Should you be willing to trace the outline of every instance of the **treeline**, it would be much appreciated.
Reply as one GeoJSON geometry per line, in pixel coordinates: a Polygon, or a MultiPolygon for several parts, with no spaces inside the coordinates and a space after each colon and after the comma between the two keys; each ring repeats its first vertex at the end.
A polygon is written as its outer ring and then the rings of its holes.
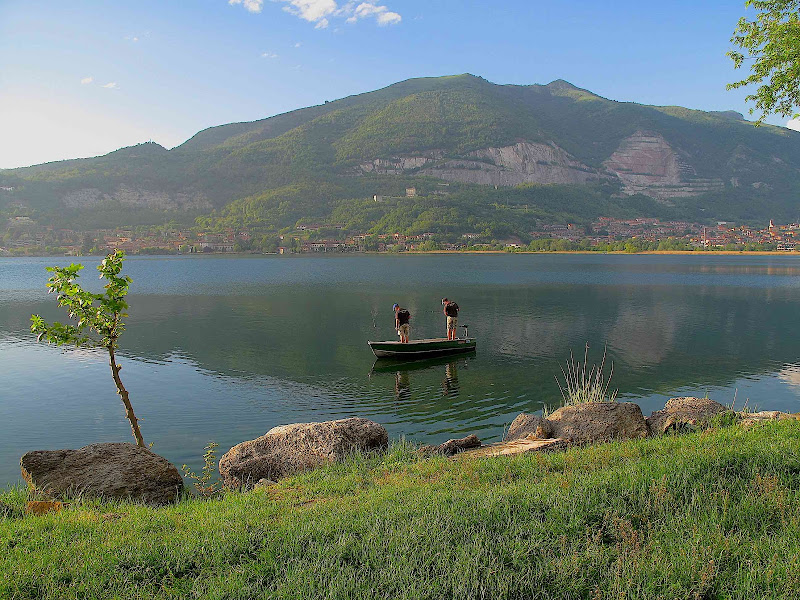
{"type": "Polygon", "coordinates": [[[384,177],[353,178],[337,184],[310,182],[285,187],[235,201],[220,211],[197,219],[197,225],[206,230],[247,229],[261,233],[290,233],[302,226],[336,225],[313,235],[323,237],[358,234],[374,235],[399,233],[410,236],[430,233],[455,239],[466,233],[475,234],[485,241],[502,240],[513,236],[529,241],[531,232],[544,223],[586,223],[601,216],[623,219],[641,217],[677,218],[676,211],[644,196],[620,197],[618,185],[609,183],[593,185],[524,185],[496,190],[491,187],[440,182],[427,178],[384,177]],[[405,196],[406,186],[417,188],[418,195],[410,198],[405,196]],[[373,189],[380,199],[376,201],[366,191],[373,189]]]}

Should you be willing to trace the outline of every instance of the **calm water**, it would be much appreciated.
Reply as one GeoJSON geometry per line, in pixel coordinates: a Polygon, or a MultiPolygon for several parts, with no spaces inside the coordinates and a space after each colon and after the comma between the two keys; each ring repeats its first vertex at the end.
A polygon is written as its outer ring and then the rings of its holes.
{"type": "MultiPolygon", "coordinates": [[[[794,257],[546,255],[470,255],[462,256],[236,257],[130,257],[125,266],[134,280],[127,331],[122,339],[122,374],[148,442],[174,463],[198,465],[203,446],[212,439],[224,450],[281,424],[364,415],[385,425],[393,438],[403,435],[417,442],[435,442],[470,433],[495,441],[518,413],[558,404],[560,397],[554,376],[572,351],[581,355],[588,341],[591,359],[599,362],[605,344],[614,370],[612,384],[622,398],[637,401],[647,415],[675,395],[706,395],[724,403],[800,412],[800,259],[794,257]],[[479,340],[476,356],[394,368],[375,365],[367,339],[394,339],[392,304],[397,301],[412,311],[413,337],[432,337],[445,333],[439,301],[446,294],[462,307],[461,320],[479,340]]],[[[35,343],[28,331],[31,312],[52,320],[65,318],[46,291],[46,266],[70,262],[61,258],[0,259],[0,484],[19,480],[19,456],[30,449],[77,447],[97,441],[132,441],[104,356],[85,351],[65,351],[35,343]]],[[[98,286],[95,258],[85,258],[84,284],[98,286]]]]}

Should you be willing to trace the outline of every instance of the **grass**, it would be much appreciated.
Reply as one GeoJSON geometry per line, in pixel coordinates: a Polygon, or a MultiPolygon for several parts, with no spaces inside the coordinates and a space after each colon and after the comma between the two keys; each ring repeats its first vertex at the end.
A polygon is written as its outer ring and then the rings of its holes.
{"type": "Polygon", "coordinates": [[[576,361],[570,351],[570,358],[566,363],[566,367],[561,369],[564,380],[564,385],[556,378],[562,397],[563,402],[562,406],[573,406],[593,402],[616,402],[617,391],[609,392],[610,383],[613,372],[613,363],[607,380],[603,374],[606,358],[606,352],[605,348],[600,365],[592,365],[591,369],[588,368],[588,353],[589,347],[588,342],[585,347],[584,363],[576,361]]]}
{"type": "Polygon", "coordinates": [[[0,496],[7,509],[0,518],[0,599],[117,598],[494,598],[800,598],[800,424],[788,420],[748,430],[733,426],[684,435],[599,445],[558,454],[459,460],[421,459],[406,445],[395,445],[384,455],[360,457],[284,480],[273,488],[246,493],[229,493],[217,499],[190,499],[168,508],[80,501],[61,512],[38,517],[20,516],[26,493],[18,488],[0,496]]]}

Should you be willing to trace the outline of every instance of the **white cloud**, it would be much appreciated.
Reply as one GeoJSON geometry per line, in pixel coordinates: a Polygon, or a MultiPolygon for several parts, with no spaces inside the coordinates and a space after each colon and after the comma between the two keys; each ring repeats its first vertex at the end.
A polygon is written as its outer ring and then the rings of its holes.
{"type": "Polygon", "coordinates": [[[126,40],[134,42],[138,42],[140,38],[138,36],[134,36],[130,35],[128,36],[126,36],[125,39],[126,40]]]}
{"type": "Polygon", "coordinates": [[[260,57],[264,58],[273,59],[278,58],[279,55],[275,53],[271,52],[263,52],[260,57]]]}
{"type": "Polygon", "coordinates": [[[235,5],[242,4],[246,10],[252,13],[261,13],[263,6],[263,0],[229,0],[229,5],[235,5]]]}
{"type": "Polygon", "coordinates": [[[289,6],[284,6],[283,10],[310,22],[317,24],[317,27],[327,27],[327,18],[337,12],[338,6],[335,0],[275,0],[273,1],[288,2],[289,6]],[[325,25],[318,25],[325,22],[325,25]]]}
{"type": "Polygon", "coordinates": [[[395,12],[390,11],[386,6],[381,6],[368,2],[362,2],[353,10],[353,16],[347,21],[352,23],[352,19],[360,19],[374,17],[378,24],[382,26],[399,23],[402,19],[401,15],[395,12]]]}
{"type": "Polygon", "coordinates": [[[294,45],[295,48],[300,48],[302,45],[302,43],[300,42],[296,42],[294,45]]]}
{"type": "Polygon", "coordinates": [[[395,12],[388,11],[382,13],[377,16],[377,21],[379,25],[383,26],[390,25],[394,25],[400,23],[402,19],[401,15],[395,12]]]}
{"type": "Polygon", "coordinates": [[[87,76],[89,77],[82,78],[80,81],[81,84],[90,84],[94,81],[92,76],[87,76]]]}
{"type": "MultiPolygon", "coordinates": [[[[347,23],[353,24],[362,19],[374,18],[379,26],[399,24],[402,20],[401,14],[389,10],[387,6],[376,4],[372,2],[360,2],[349,0],[340,6],[336,0],[274,0],[272,1],[286,4],[282,10],[314,24],[316,29],[323,29],[329,27],[331,18],[345,18],[347,23]]],[[[248,2],[254,0],[229,0],[230,3],[248,2]]]]}
{"type": "Polygon", "coordinates": [[[110,89],[119,89],[118,86],[119,85],[115,82],[110,82],[102,86],[103,88],[110,89]]]}
{"type": "Polygon", "coordinates": [[[786,123],[786,127],[793,130],[798,131],[800,131],[800,119],[794,118],[792,119],[791,119],[786,123]]]}

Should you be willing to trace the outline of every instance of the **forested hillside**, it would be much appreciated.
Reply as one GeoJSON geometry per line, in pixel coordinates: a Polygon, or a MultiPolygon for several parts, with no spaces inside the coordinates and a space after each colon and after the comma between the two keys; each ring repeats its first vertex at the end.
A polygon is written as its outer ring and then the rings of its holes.
{"type": "Polygon", "coordinates": [[[235,123],[203,130],[172,151],[150,142],[101,156],[0,171],[0,211],[7,216],[26,215],[39,223],[79,229],[167,222],[192,223],[199,217],[205,225],[252,226],[278,231],[304,220],[334,223],[354,231],[481,231],[487,227],[512,232],[530,227],[538,220],[583,222],[597,216],[656,216],[696,220],[783,221],[800,219],[800,134],[773,126],[754,127],[735,112],[711,113],[676,107],[656,107],[608,100],[559,80],[546,85],[496,85],[473,75],[408,80],[383,89],[248,123],[235,123]],[[406,187],[417,187],[418,197],[403,199],[406,187]],[[374,194],[387,199],[374,203],[374,194]]]}

